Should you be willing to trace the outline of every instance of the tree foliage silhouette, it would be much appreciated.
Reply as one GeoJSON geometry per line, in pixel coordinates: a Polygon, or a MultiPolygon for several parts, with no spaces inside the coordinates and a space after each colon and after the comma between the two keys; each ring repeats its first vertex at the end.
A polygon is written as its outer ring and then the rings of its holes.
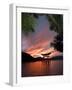
{"type": "Polygon", "coordinates": [[[54,40],[51,44],[51,46],[52,46],[57,50],[61,52],[63,52],[63,15],[59,15],[53,14],[55,15],[52,14],[47,16],[50,23],[50,29],[55,31],[56,33],[57,31],[57,36],[55,36],[54,40]]]}
{"type": "Polygon", "coordinates": [[[32,13],[33,14],[29,13],[22,13],[21,24],[22,26],[22,30],[26,35],[30,32],[34,32],[34,27],[36,24],[36,18],[34,17],[38,17],[32,13]]]}

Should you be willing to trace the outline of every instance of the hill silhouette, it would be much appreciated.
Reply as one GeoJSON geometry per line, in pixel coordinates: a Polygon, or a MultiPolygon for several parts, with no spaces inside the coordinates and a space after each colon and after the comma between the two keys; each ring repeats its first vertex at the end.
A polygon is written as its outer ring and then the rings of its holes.
{"type": "Polygon", "coordinates": [[[21,56],[22,54],[22,62],[28,61],[26,62],[30,61],[33,61],[34,59],[30,54],[23,52],[22,52],[21,56]]]}

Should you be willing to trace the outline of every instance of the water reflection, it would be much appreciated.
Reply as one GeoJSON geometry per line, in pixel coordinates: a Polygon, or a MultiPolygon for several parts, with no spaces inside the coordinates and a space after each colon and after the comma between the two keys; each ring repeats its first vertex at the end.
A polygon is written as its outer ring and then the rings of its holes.
{"type": "Polygon", "coordinates": [[[63,60],[52,60],[48,61],[42,61],[30,62],[26,62],[22,63],[22,77],[27,76],[38,76],[51,75],[62,75],[63,73],[63,60]]]}

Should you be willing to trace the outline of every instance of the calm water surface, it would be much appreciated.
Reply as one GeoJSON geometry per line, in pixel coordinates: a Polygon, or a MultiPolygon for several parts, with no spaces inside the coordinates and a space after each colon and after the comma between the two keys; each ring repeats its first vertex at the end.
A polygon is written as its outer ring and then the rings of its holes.
{"type": "Polygon", "coordinates": [[[50,60],[48,61],[42,61],[30,62],[26,62],[22,63],[22,77],[31,76],[39,76],[52,75],[63,75],[63,60],[50,60]]]}

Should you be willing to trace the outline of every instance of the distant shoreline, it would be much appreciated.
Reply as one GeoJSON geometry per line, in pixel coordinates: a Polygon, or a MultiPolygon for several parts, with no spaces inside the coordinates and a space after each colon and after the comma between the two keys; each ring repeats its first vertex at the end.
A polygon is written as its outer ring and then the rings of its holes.
{"type": "Polygon", "coordinates": [[[63,56],[57,56],[59,57],[47,58],[48,59],[40,58],[35,58],[32,60],[27,61],[29,60],[21,60],[24,62],[30,62],[43,61],[53,61],[51,60],[56,61],[63,60],[63,56]]]}
{"type": "Polygon", "coordinates": [[[21,57],[23,63],[24,62],[31,62],[40,61],[44,61],[57,60],[63,60],[63,56],[62,55],[58,56],[55,56],[51,58],[45,58],[39,57],[35,58],[30,55],[26,53],[22,53],[22,59],[21,57]]]}

